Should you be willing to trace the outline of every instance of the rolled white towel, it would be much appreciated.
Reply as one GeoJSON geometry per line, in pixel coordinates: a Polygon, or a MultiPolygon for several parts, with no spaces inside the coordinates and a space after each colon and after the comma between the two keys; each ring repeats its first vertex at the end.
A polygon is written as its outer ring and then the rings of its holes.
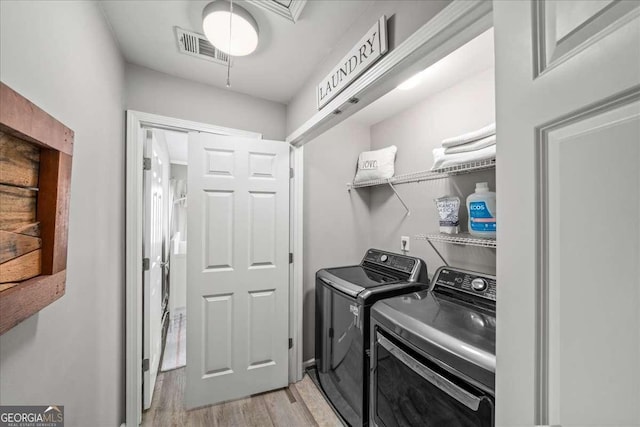
{"type": "Polygon", "coordinates": [[[495,134],[496,127],[495,122],[480,129],[464,134],[454,137],[446,139],[442,141],[442,146],[446,148],[464,144],[473,141],[484,138],[491,135],[495,134]]]}
{"type": "Polygon", "coordinates": [[[496,144],[496,134],[471,142],[451,147],[445,148],[444,153],[447,154],[453,154],[474,151],[496,144]]]}
{"type": "Polygon", "coordinates": [[[432,170],[440,169],[466,163],[494,158],[496,155],[496,144],[478,150],[453,154],[445,154],[444,152],[445,148],[441,147],[433,149],[434,163],[431,169],[432,170]]]}

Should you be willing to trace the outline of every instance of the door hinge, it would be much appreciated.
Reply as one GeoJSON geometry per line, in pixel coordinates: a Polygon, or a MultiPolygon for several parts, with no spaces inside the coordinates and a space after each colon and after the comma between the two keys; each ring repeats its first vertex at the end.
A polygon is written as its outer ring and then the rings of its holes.
{"type": "Polygon", "coordinates": [[[143,264],[142,262],[143,270],[144,271],[146,271],[150,269],[150,262],[149,258],[143,258],[143,264]]]}
{"type": "Polygon", "coordinates": [[[294,178],[294,169],[292,168],[290,168],[290,178],[294,178]]]}
{"type": "Polygon", "coordinates": [[[289,253],[289,263],[292,264],[293,262],[293,253],[289,253]]]}
{"type": "Polygon", "coordinates": [[[142,371],[144,372],[149,371],[150,367],[150,363],[148,358],[144,358],[142,362],[142,371]]]}
{"type": "Polygon", "coordinates": [[[293,348],[293,339],[291,338],[289,338],[288,343],[288,348],[291,349],[293,348]]]}
{"type": "Polygon", "coordinates": [[[151,170],[151,158],[146,157],[144,158],[143,159],[143,170],[151,170]]]}

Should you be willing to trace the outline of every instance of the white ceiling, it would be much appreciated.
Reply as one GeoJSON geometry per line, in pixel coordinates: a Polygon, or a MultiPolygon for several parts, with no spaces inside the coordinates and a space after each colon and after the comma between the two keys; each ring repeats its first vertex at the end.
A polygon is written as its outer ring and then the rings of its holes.
{"type": "Polygon", "coordinates": [[[395,89],[353,115],[348,120],[370,126],[395,115],[407,109],[432,95],[442,91],[486,70],[494,67],[494,34],[492,28],[426,69],[422,75],[421,83],[412,89],[406,90],[395,89]]]}
{"type": "MultiPolygon", "coordinates": [[[[283,103],[287,103],[301,87],[316,66],[326,56],[352,23],[372,4],[374,0],[309,0],[296,23],[251,4],[238,0],[255,18],[259,27],[260,39],[257,51],[247,57],[234,57],[231,72],[231,90],[283,103]]],[[[126,61],[175,76],[224,88],[226,84],[226,66],[179,53],[174,28],[178,26],[184,29],[202,33],[201,12],[210,1],[164,0],[100,0],[100,4],[118,42],[126,61]]]]}

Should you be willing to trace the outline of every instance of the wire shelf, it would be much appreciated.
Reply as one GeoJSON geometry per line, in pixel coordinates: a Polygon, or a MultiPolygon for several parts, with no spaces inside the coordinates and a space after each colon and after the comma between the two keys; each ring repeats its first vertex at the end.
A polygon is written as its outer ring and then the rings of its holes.
{"type": "Polygon", "coordinates": [[[440,242],[452,244],[458,244],[462,245],[483,247],[490,248],[497,248],[497,240],[494,238],[481,238],[473,236],[467,233],[451,234],[438,233],[440,234],[424,234],[416,235],[414,239],[421,240],[426,240],[430,242],[440,242]]]}
{"type": "Polygon", "coordinates": [[[357,183],[349,184],[347,188],[358,188],[389,184],[399,184],[426,181],[436,179],[445,178],[450,176],[464,174],[472,172],[494,168],[496,163],[496,158],[481,160],[429,171],[421,171],[398,175],[387,179],[380,179],[364,181],[357,183]]]}

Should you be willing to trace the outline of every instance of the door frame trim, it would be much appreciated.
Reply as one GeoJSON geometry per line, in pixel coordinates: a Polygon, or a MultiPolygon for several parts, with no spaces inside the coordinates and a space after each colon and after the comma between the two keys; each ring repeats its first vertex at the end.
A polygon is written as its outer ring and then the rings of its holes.
{"type": "MultiPolygon", "coordinates": [[[[126,110],[125,169],[126,173],[125,184],[125,373],[125,426],[139,426],[142,418],[142,283],[143,180],[143,163],[144,129],[149,128],[170,130],[186,132],[195,131],[234,136],[262,139],[262,133],[252,132],[131,110],[126,110]]],[[[293,226],[294,240],[294,267],[292,296],[295,309],[289,319],[290,327],[294,334],[294,348],[289,352],[289,379],[301,379],[302,375],[302,320],[302,223],[303,162],[302,150],[294,147],[294,161],[296,172],[292,182],[295,186],[294,199],[290,201],[294,204],[293,226]]]]}
{"type": "Polygon", "coordinates": [[[304,147],[289,145],[293,151],[292,167],[295,174],[290,182],[293,187],[290,202],[292,215],[290,219],[290,228],[292,232],[292,246],[293,258],[290,296],[292,311],[290,315],[290,329],[293,341],[293,345],[289,352],[289,382],[294,383],[302,380],[304,371],[303,366],[303,308],[304,292],[303,288],[304,278],[303,238],[304,228],[304,147]]]}

